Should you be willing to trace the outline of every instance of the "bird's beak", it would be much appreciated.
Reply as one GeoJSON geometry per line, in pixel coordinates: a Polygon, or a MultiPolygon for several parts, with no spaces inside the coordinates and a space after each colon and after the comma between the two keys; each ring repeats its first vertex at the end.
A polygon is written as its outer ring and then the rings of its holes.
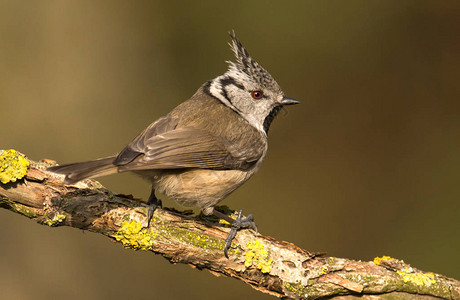
{"type": "Polygon", "coordinates": [[[300,103],[300,102],[294,99],[286,97],[283,97],[282,101],[281,102],[282,105],[292,105],[300,103]]]}

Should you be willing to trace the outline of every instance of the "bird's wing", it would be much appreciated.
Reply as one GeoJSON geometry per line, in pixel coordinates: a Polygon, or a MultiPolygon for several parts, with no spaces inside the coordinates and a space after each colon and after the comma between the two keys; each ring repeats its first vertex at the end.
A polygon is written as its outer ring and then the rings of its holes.
{"type": "Polygon", "coordinates": [[[177,118],[172,117],[168,115],[159,119],[151,124],[145,129],[137,136],[121,151],[113,162],[114,165],[120,166],[125,165],[133,161],[137,157],[144,153],[148,140],[158,135],[175,129],[179,121],[177,118]]]}
{"type": "MultiPolygon", "coordinates": [[[[192,168],[217,169],[239,169],[244,170],[255,164],[263,154],[266,146],[258,141],[250,139],[245,143],[231,143],[230,141],[214,136],[208,132],[191,127],[182,127],[159,134],[136,140],[136,148],[132,147],[138,154],[129,162],[123,165],[119,164],[119,170],[124,171],[154,169],[169,169],[192,168]]],[[[123,150],[118,159],[123,160],[123,150]]],[[[131,157],[133,156],[132,152],[128,151],[131,157]]]]}

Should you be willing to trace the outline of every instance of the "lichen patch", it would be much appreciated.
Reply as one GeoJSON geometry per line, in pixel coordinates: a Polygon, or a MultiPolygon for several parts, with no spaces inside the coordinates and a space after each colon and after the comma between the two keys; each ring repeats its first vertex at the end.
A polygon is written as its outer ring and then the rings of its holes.
{"type": "Polygon", "coordinates": [[[141,223],[133,220],[129,221],[123,221],[120,228],[117,232],[113,237],[118,241],[122,243],[125,248],[136,250],[152,250],[152,240],[158,236],[158,232],[148,229],[144,228],[141,223]]]}
{"type": "Polygon", "coordinates": [[[401,260],[396,259],[389,256],[375,257],[373,261],[375,265],[381,265],[387,268],[391,265],[391,269],[397,273],[402,278],[405,283],[410,283],[415,285],[419,287],[424,286],[430,286],[436,283],[436,281],[434,273],[425,273],[415,269],[401,260]]]}
{"type": "Polygon", "coordinates": [[[254,266],[259,269],[260,269],[262,273],[269,273],[271,270],[271,265],[273,261],[270,257],[270,255],[268,251],[264,249],[264,245],[258,240],[253,241],[255,242],[248,242],[247,246],[247,250],[245,254],[245,266],[248,268],[254,266]]]}
{"type": "Polygon", "coordinates": [[[398,269],[397,274],[401,276],[404,281],[404,282],[408,283],[409,282],[414,284],[418,286],[431,286],[431,285],[436,283],[435,277],[434,273],[412,272],[408,269],[402,269],[404,270],[399,270],[398,269]]]}
{"type": "Polygon", "coordinates": [[[375,257],[373,261],[374,264],[379,265],[380,265],[381,261],[383,260],[387,261],[396,260],[396,259],[389,256],[384,256],[380,257],[375,257]]]}
{"type": "Polygon", "coordinates": [[[55,227],[57,226],[65,220],[66,216],[58,213],[53,216],[53,218],[45,220],[43,223],[51,227],[55,227]]]}
{"type": "Polygon", "coordinates": [[[15,182],[19,179],[23,178],[26,174],[30,163],[25,157],[14,149],[8,150],[0,150],[0,182],[4,184],[11,182],[15,182]]]}

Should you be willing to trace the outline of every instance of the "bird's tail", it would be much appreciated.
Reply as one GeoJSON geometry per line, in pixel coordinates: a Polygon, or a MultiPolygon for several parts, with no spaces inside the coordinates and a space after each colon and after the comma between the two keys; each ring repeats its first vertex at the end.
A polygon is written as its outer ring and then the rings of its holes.
{"type": "Polygon", "coordinates": [[[103,158],[95,160],[76,163],[67,164],[48,168],[47,170],[52,171],[52,172],[65,175],[65,183],[72,184],[87,178],[99,177],[115,173],[117,173],[118,167],[112,163],[117,156],[110,156],[112,157],[103,158]]]}

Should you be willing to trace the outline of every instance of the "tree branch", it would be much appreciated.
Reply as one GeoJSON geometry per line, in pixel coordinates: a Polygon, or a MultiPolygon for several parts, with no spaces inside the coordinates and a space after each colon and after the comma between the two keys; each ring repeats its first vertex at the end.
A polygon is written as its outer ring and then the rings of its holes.
{"type": "Polygon", "coordinates": [[[377,258],[372,262],[363,262],[311,253],[290,243],[277,241],[270,237],[261,235],[251,230],[243,230],[238,233],[229,252],[230,259],[225,258],[223,253],[224,241],[228,233],[229,229],[212,217],[193,217],[188,213],[165,209],[156,209],[151,225],[147,229],[147,207],[141,200],[125,195],[116,195],[101,186],[97,181],[87,180],[71,186],[62,185],[62,177],[44,170],[54,161],[46,160],[39,162],[31,161],[25,178],[5,184],[0,183],[0,206],[11,211],[16,212],[47,226],[70,226],[102,234],[121,244],[127,248],[152,252],[161,255],[173,263],[184,263],[199,269],[206,269],[215,275],[232,277],[242,280],[261,292],[284,298],[306,298],[313,299],[327,297],[338,299],[350,299],[358,296],[362,299],[373,299],[377,295],[383,299],[460,299],[460,282],[438,274],[422,272],[397,259],[387,257],[377,258]]]}

